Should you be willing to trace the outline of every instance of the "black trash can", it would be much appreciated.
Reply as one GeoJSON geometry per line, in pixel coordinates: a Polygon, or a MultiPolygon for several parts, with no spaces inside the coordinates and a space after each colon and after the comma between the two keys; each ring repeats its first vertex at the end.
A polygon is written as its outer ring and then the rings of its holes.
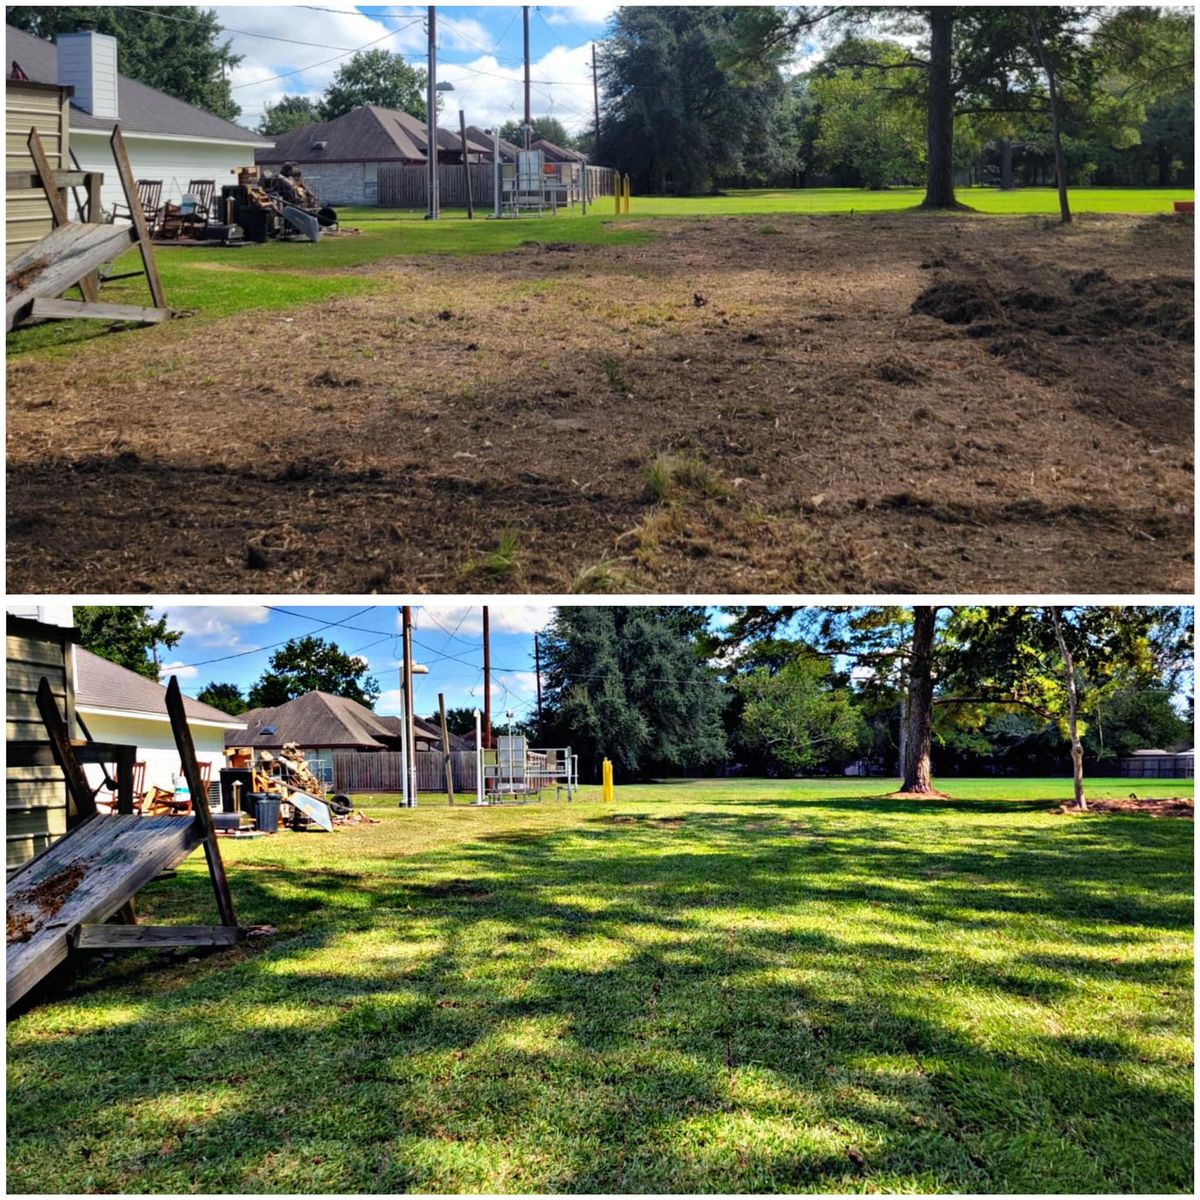
{"type": "Polygon", "coordinates": [[[279,827],[280,801],[276,796],[256,795],[255,816],[258,831],[269,833],[276,833],[279,827]]]}

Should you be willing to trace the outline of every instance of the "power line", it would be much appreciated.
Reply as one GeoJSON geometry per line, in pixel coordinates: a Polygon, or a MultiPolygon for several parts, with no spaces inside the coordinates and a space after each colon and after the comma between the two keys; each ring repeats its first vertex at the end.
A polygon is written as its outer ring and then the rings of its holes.
{"type": "MultiPolygon", "coordinates": [[[[330,45],[326,43],[312,42],[232,28],[220,24],[218,32],[273,41],[315,48],[345,50],[354,53],[350,48],[330,45]]],[[[181,17],[155,10],[151,10],[147,13],[150,18],[176,22],[183,24],[194,25],[194,21],[190,18],[181,17]]]]}

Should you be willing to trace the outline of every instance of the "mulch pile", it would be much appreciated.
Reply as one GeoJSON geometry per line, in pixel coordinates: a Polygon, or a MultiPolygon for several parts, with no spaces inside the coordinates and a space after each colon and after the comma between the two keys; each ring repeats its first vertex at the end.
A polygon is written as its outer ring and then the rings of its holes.
{"type": "MultiPolygon", "coordinates": [[[[1170,817],[1194,820],[1194,799],[1184,797],[1144,798],[1132,794],[1127,798],[1088,800],[1088,813],[1111,813],[1120,815],[1141,814],[1156,817],[1170,817]]],[[[1058,813],[1078,815],[1078,810],[1073,806],[1063,805],[1052,810],[1058,813]]]]}

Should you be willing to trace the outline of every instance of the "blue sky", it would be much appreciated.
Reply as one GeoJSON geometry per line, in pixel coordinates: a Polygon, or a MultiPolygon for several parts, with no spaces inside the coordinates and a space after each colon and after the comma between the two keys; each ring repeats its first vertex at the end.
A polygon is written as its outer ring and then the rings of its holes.
{"type": "MultiPolygon", "coordinates": [[[[424,65],[426,53],[425,6],[354,6],[331,0],[327,5],[218,5],[215,10],[235,53],[245,56],[229,77],[233,94],[243,111],[240,124],[256,127],[265,104],[277,102],[285,93],[318,96],[355,49],[383,48],[402,55],[414,65],[424,65]]],[[[455,84],[443,114],[443,123],[457,125],[457,108],[462,107],[469,123],[485,126],[523,115],[523,37],[520,5],[438,5],[439,78],[455,84]]],[[[532,6],[530,21],[534,115],[553,114],[574,132],[592,121],[591,43],[602,38],[615,4],[532,6]]]]}
{"type": "MultiPolygon", "coordinates": [[[[154,609],[154,616],[167,615],[169,627],[185,634],[176,648],[163,657],[164,676],[176,674],[184,691],[192,696],[213,681],[236,683],[245,692],[267,668],[276,645],[307,633],[333,641],[344,651],[364,657],[383,692],[376,711],[391,715],[399,712],[400,613],[397,607],[266,605],[178,606],[154,609]]],[[[416,708],[420,716],[435,712],[439,690],[445,693],[448,707],[483,707],[481,613],[479,605],[414,608],[414,648],[416,661],[429,666],[429,675],[414,677],[416,708]]],[[[490,606],[493,677],[493,720],[498,724],[509,707],[521,718],[533,711],[536,696],[532,635],[548,623],[554,611],[550,605],[504,604],[490,606]]]]}

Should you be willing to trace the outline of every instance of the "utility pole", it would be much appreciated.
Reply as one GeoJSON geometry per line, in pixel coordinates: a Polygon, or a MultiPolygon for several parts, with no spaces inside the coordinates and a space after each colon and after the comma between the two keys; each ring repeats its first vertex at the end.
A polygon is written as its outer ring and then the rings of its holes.
{"type": "Polygon", "coordinates": [[[530,69],[530,25],[529,20],[530,10],[529,6],[523,6],[524,38],[524,149],[529,151],[531,143],[531,92],[530,69]]]}
{"type": "Polygon", "coordinates": [[[437,101],[436,20],[436,6],[430,5],[428,9],[427,98],[427,148],[428,204],[427,219],[436,221],[439,217],[439,187],[437,145],[437,101]]]}
{"type": "Polygon", "coordinates": [[[483,660],[484,684],[483,746],[485,750],[490,750],[492,746],[491,701],[491,671],[489,609],[485,604],[482,611],[483,660]]]}
{"type": "Polygon", "coordinates": [[[468,219],[473,219],[474,214],[471,176],[466,131],[464,112],[460,107],[459,111],[460,121],[460,137],[462,152],[468,219]]]}
{"type": "Polygon", "coordinates": [[[594,156],[598,155],[600,135],[600,121],[598,95],[598,82],[596,52],[596,46],[593,42],[592,49],[593,87],[594,107],[594,125],[595,137],[594,156]]]}
{"type": "Polygon", "coordinates": [[[534,638],[535,670],[536,686],[537,721],[538,733],[540,738],[542,729],[542,694],[540,664],[540,655],[539,636],[535,631],[534,638]]]}
{"type": "Polygon", "coordinates": [[[404,698],[404,718],[406,729],[408,752],[408,761],[405,765],[408,772],[409,787],[408,794],[408,807],[417,807],[417,782],[414,707],[412,633],[412,607],[405,605],[403,609],[404,698]]]}

